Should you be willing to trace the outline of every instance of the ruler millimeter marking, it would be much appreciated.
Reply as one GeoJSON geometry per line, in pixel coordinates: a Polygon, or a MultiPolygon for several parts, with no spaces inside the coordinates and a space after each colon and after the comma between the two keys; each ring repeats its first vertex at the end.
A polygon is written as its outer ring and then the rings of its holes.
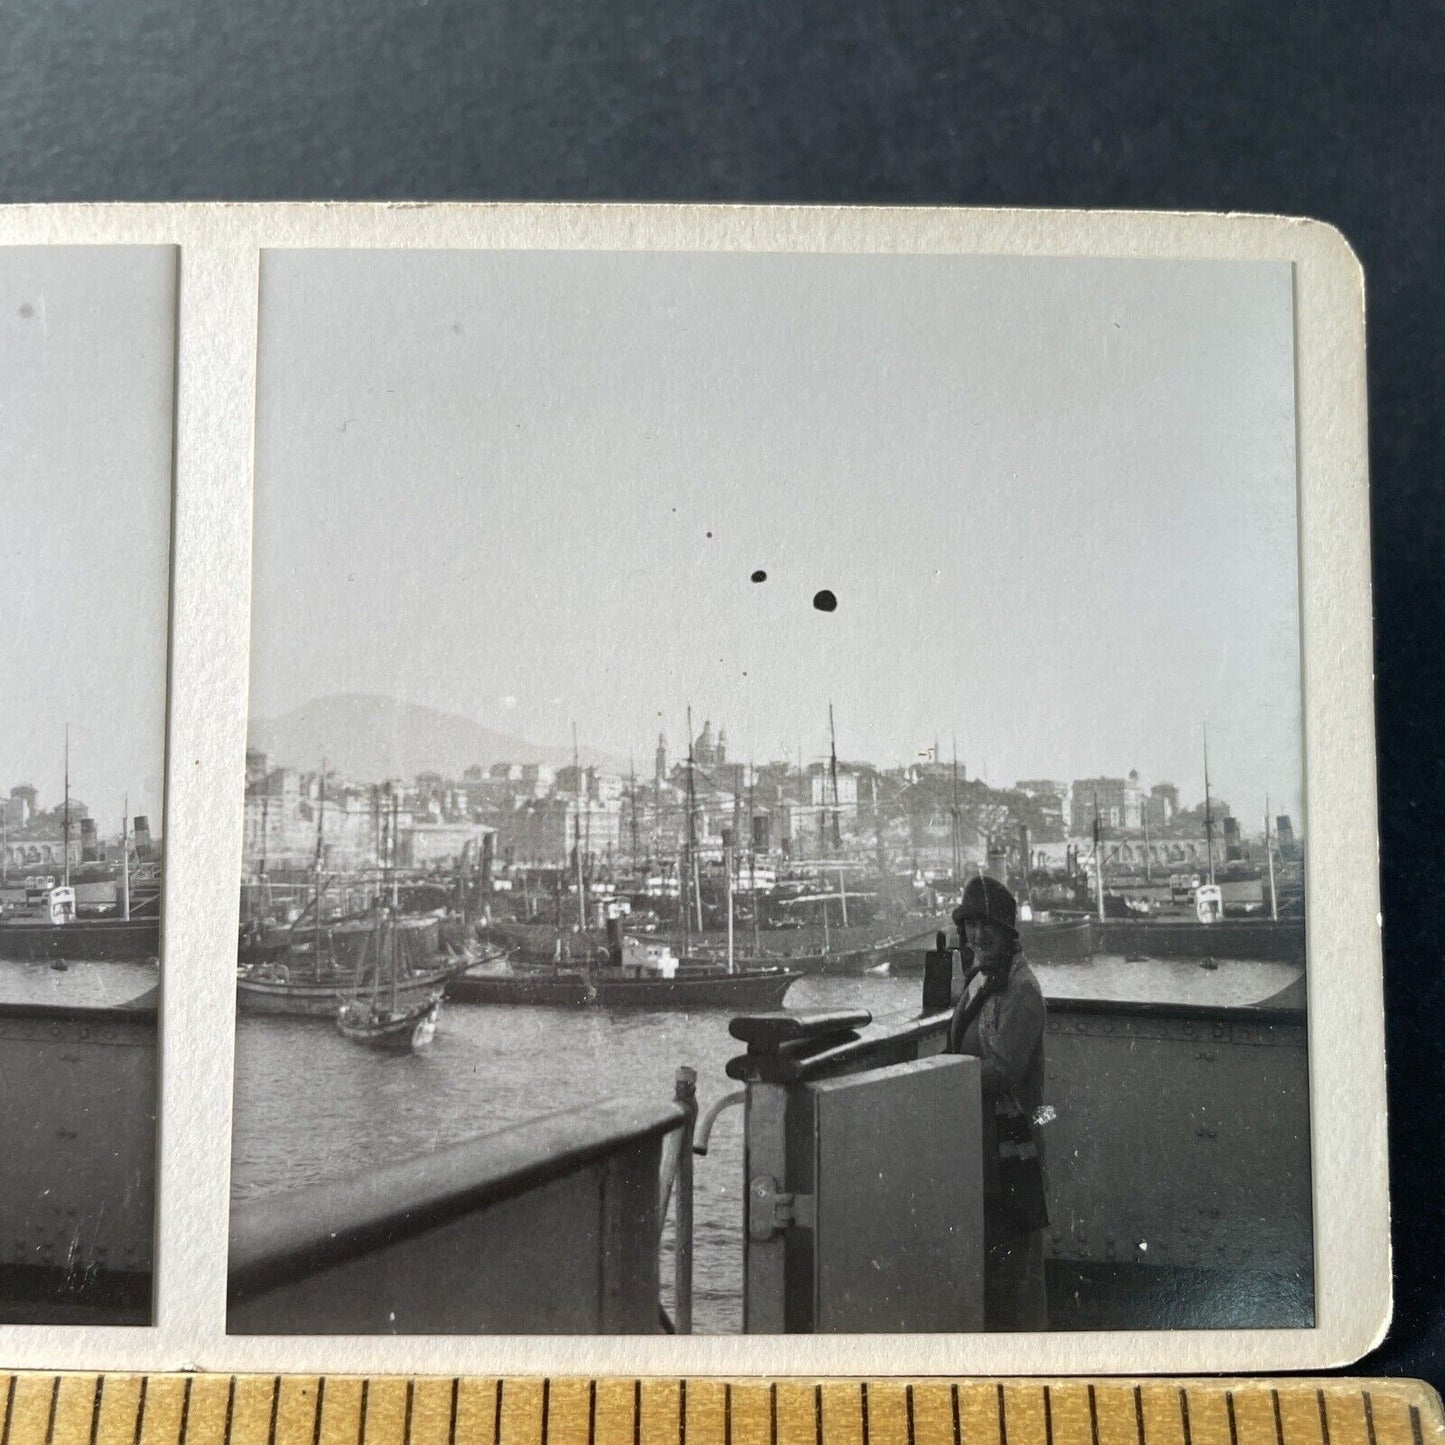
{"type": "Polygon", "coordinates": [[[26,1374],[4,1375],[0,1445],[1445,1445],[1439,1400],[1427,1387],[1411,1381],[1130,1381],[872,1380],[859,1381],[476,1377],[26,1374]]]}

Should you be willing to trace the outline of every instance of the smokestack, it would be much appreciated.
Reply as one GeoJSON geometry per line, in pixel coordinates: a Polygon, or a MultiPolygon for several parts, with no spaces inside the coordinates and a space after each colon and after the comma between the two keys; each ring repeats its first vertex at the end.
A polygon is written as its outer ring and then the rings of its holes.
{"type": "Polygon", "coordinates": [[[148,823],[148,818],[144,815],[137,815],[133,820],[133,833],[136,856],[140,861],[149,862],[154,860],[153,844],[148,823]]]}
{"type": "Polygon", "coordinates": [[[92,817],[81,818],[80,829],[81,862],[95,862],[99,860],[99,848],[96,824],[92,817]]]}

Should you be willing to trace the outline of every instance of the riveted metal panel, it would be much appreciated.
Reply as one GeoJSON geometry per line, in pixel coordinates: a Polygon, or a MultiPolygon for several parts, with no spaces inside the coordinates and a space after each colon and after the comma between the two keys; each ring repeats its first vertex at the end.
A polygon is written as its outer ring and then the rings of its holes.
{"type": "Polygon", "coordinates": [[[55,1276],[60,1296],[81,1298],[115,1275],[142,1279],[151,1271],[155,1177],[155,1117],[157,1093],[156,1020],[154,1014],[92,1009],[36,1009],[0,1016],[0,1078],[5,1096],[0,1112],[0,1160],[4,1161],[4,1188],[0,1190],[0,1267],[55,1276]]]}
{"type": "Polygon", "coordinates": [[[1051,1200],[1046,1250],[1055,1259],[1163,1267],[1269,1271],[1309,1282],[1313,1257],[1307,1069],[1304,1022],[1255,1022],[1241,1009],[1237,1017],[1217,1020],[1073,1011],[1056,999],[1049,1004],[1045,1097],[1059,1115],[1043,1132],[1051,1200]]]}

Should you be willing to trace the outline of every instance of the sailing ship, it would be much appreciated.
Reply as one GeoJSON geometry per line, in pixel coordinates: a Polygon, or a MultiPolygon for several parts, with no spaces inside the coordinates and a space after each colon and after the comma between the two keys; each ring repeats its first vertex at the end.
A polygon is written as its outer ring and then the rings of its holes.
{"type": "Polygon", "coordinates": [[[445,981],[421,990],[410,973],[403,988],[401,973],[401,959],[395,922],[379,915],[373,930],[370,961],[362,963],[355,992],[342,1002],[336,1014],[337,1029],[348,1039],[379,1051],[398,1054],[414,1052],[426,1047],[434,1038],[445,981]]]}
{"type": "MultiPolygon", "coordinates": [[[[321,930],[319,943],[299,940],[277,953],[238,965],[236,1002],[241,1013],[333,1019],[339,1006],[357,985],[359,969],[347,954],[357,935],[374,926],[361,920],[349,920],[343,925],[321,930]]],[[[398,987],[402,997],[411,1002],[444,988],[448,981],[476,961],[474,954],[454,955],[434,950],[427,941],[436,930],[437,920],[402,918],[391,920],[392,937],[398,956],[398,987]]]]}

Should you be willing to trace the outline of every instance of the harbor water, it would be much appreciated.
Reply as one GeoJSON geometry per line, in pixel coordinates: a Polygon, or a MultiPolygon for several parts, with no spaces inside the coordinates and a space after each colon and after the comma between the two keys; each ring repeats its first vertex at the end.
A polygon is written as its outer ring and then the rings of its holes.
{"type": "MultiPolygon", "coordinates": [[[[617,1095],[668,1100],[679,1064],[696,1068],[701,1109],[735,1088],[723,1066],[744,1047],[728,1035],[726,1012],[610,1012],[595,1008],[526,1008],[449,1003],[444,1007],[434,1043],[422,1054],[394,1058],[356,1047],[323,1022],[244,1016],[238,1020],[232,1175],[233,1199],[243,1200],[342,1178],[585,1102],[617,1095]]],[[[1085,962],[1034,966],[1048,995],[1244,1006],[1270,998],[1300,976],[1296,965],[1221,960],[1210,970],[1193,961],[1144,961],[1098,956],[1085,962]]],[[[695,1162],[694,1327],[700,1333],[739,1332],[742,1312],[742,1110],[723,1112],[714,1130],[709,1155],[695,1162]]],[[[877,1019],[917,1015],[921,979],[864,976],[802,979],[789,990],[790,1009],[864,1007],[877,1019]]]]}
{"type": "Polygon", "coordinates": [[[114,960],[50,959],[22,960],[0,958],[0,1004],[53,1005],[76,1007],[111,1007],[125,1004],[144,996],[156,988],[160,970],[155,962],[114,960]]]}

